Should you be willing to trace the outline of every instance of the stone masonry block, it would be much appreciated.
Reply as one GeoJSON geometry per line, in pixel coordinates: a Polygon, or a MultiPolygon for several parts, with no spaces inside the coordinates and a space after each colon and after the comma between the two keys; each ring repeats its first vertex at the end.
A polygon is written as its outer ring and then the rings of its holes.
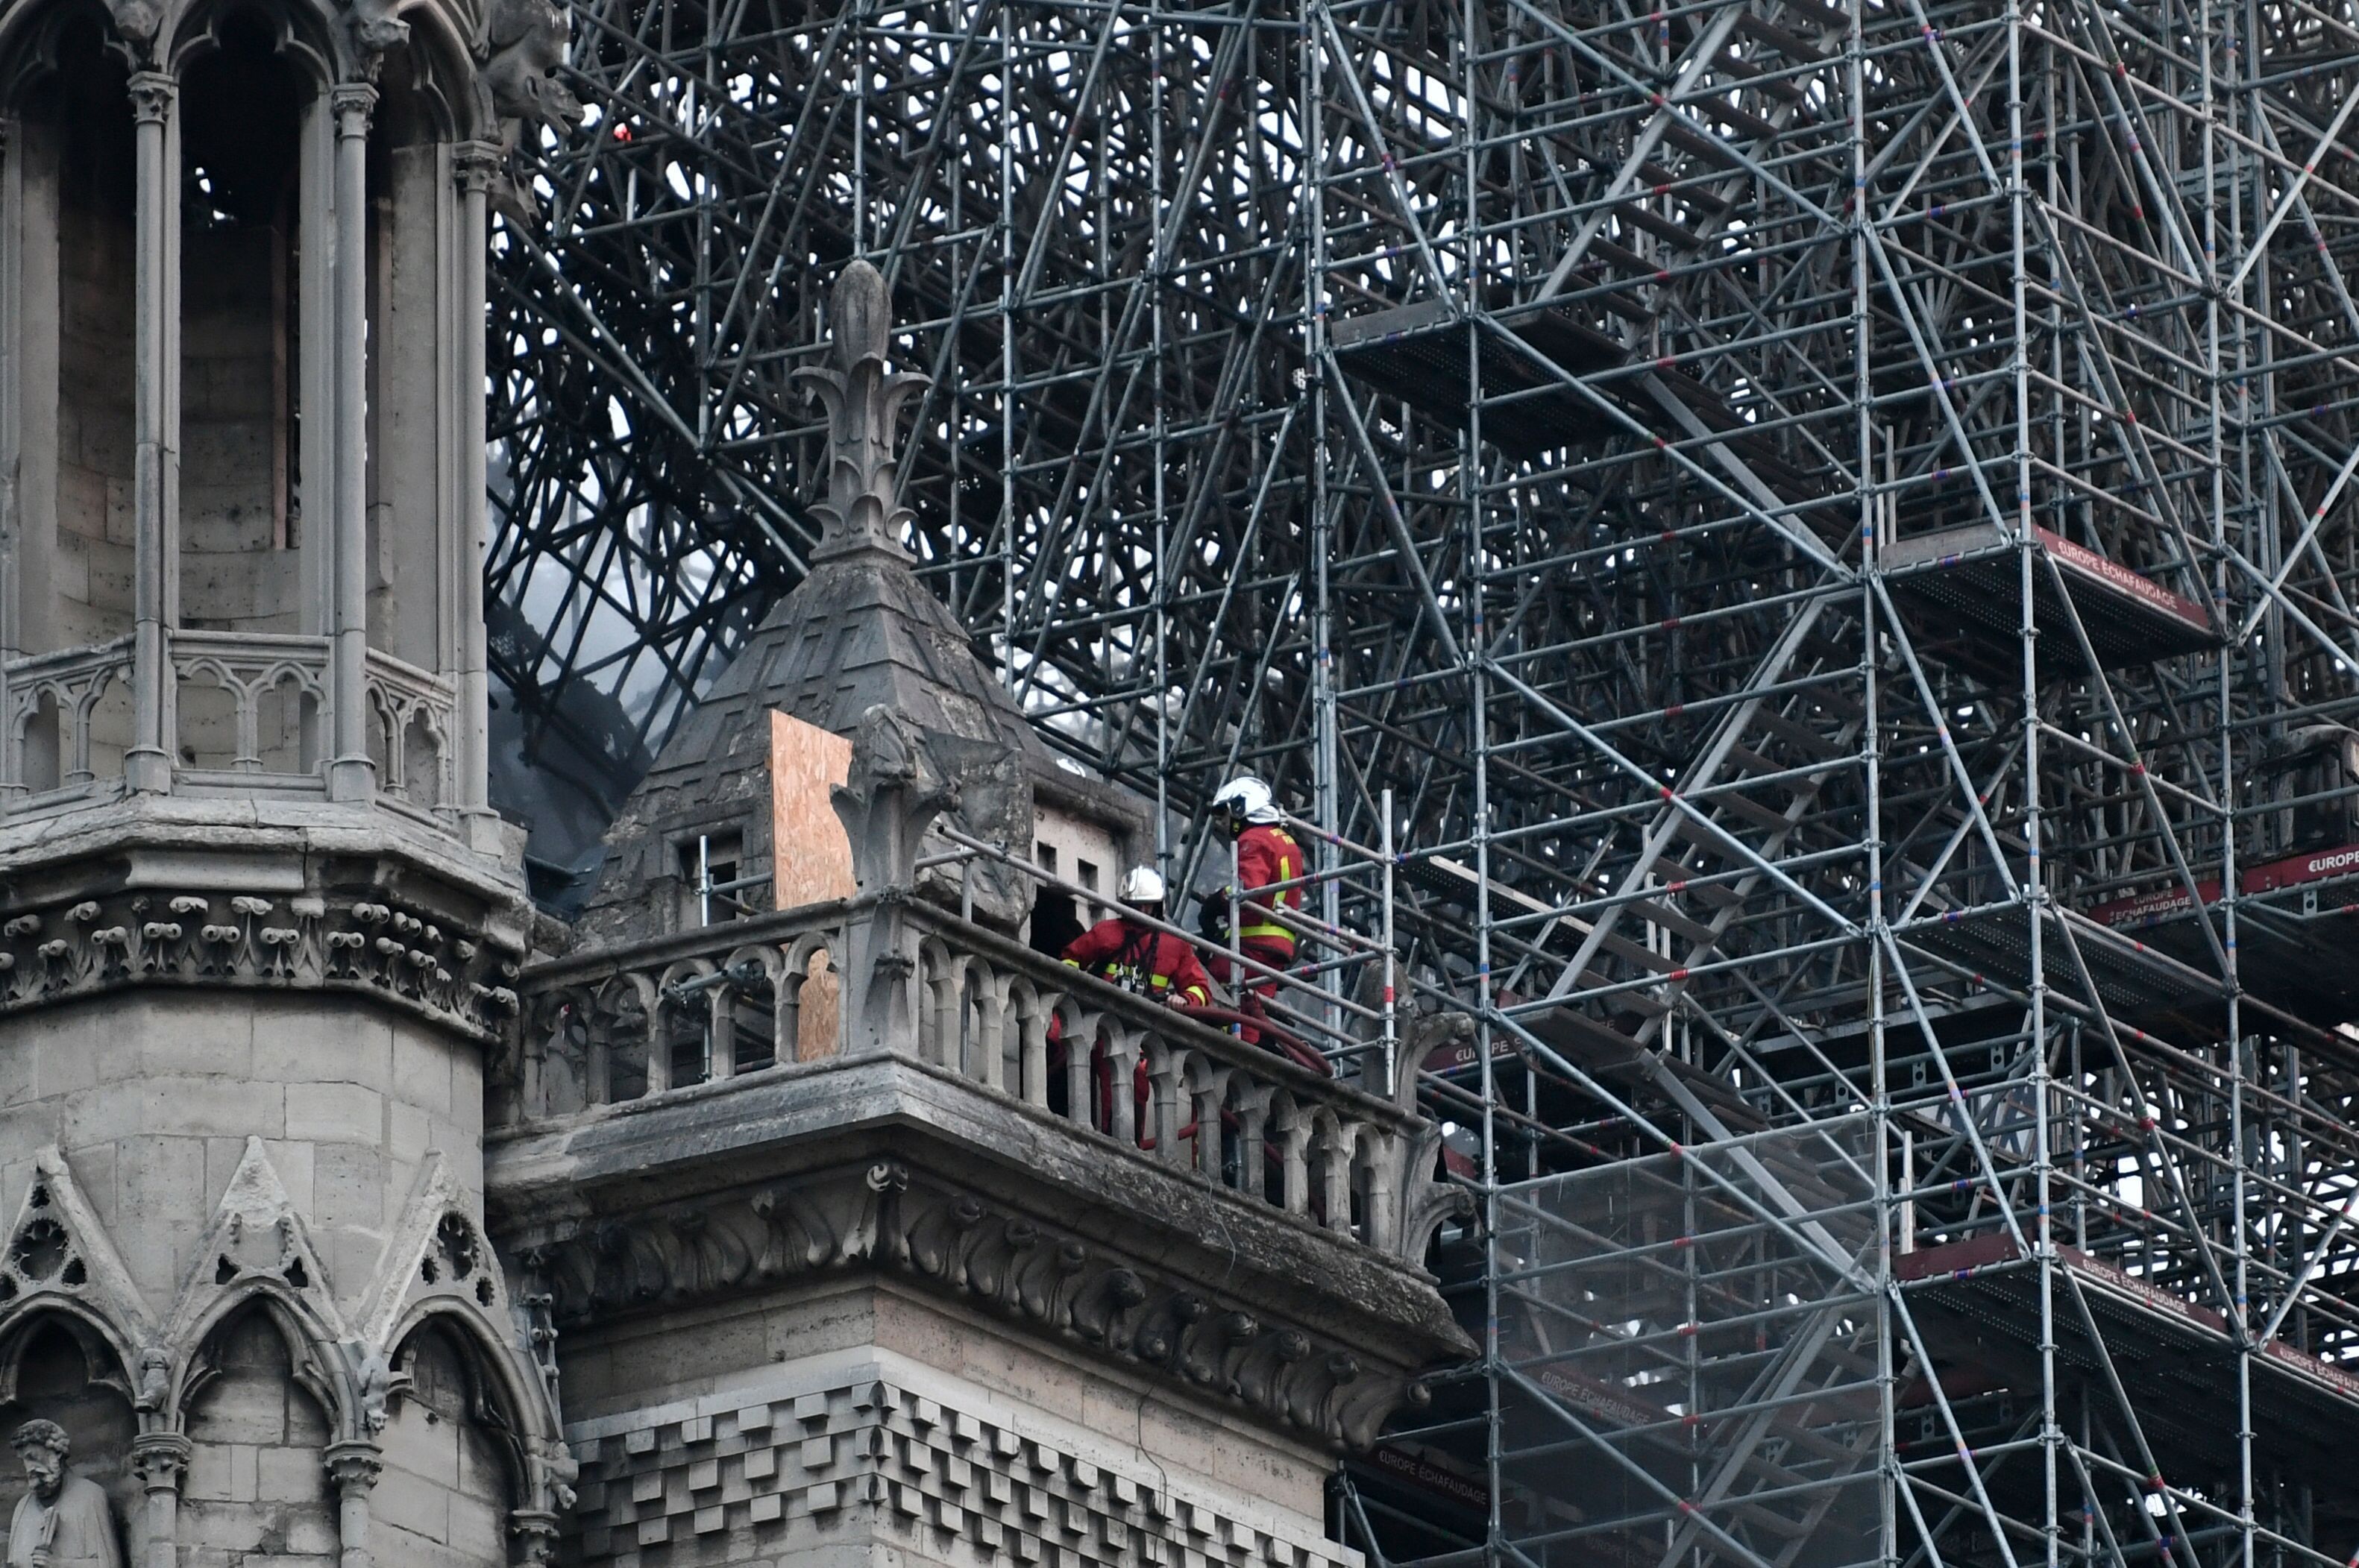
{"type": "Polygon", "coordinates": [[[388,1151],[396,1161],[412,1164],[421,1162],[432,1144],[432,1119],[427,1112],[396,1099],[388,1108],[388,1151]]]}
{"type": "Polygon", "coordinates": [[[183,1496],[191,1501],[211,1500],[230,1500],[233,1496],[232,1460],[233,1445],[226,1444],[203,1444],[196,1446],[191,1453],[183,1486],[183,1496]]]}
{"type": "Polygon", "coordinates": [[[404,1468],[387,1465],[372,1491],[370,1504],[372,1515],[392,1525],[433,1541],[448,1543],[451,1540],[448,1500],[452,1493],[404,1468]]]}
{"type": "Polygon", "coordinates": [[[399,1195],[387,1195],[388,1162],[373,1138],[366,1142],[322,1141],[314,1147],[314,1224],[321,1227],[353,1227],[375,1232],[386,1227],[387,1205],[399,1203],[399,1195]]]}
{"type": "Polygon", "coordinates": [[[362,1013],[341,1019],[334,1039],[322,1039],[315,1024],[298,1016],[273,1013],[257,1017],[253,1033],[256,1076],[277,1083],[341,1082],[385,1087],[392,1082],[391,1030],[386,1022],[362,1013]]]}
{"type": "Polygon", "coordinates": [[[245,1009],[187,1005],[177,996],[140,1009],[127,1022],[136,1028],[136,1068],[145,1078],[216,1077],[245,1080],[251,1076],[254,1015],[245,1009]]]}
{"type": "Polygon", "coordinates": [[[374,1090],[350,1084],[315,1083],[286,1086],[288,1137],[331,1142],[377,1143],[385,1135],[384,1097],[374,1090]]]}
{"type": "Polygon", "coordinates": [[[436,1117],[448,1119],[455,1113],[451,1090],[452,1065],[451,1053],[440,1043],[427,1041],[405,1029],[396,1028],[392,1041],[392,1063],[395,1080],[404,1099],[436,1117]]]}
{"type": "Polygon", "coordinates": [[[310,1450],[274,1446],[260,1448],[257,1456],[257,1486],[259,1498],[269,1501],[320,1502],[325,1499],[327,1489],[325,1474],[318,1454],[310,1450]]]}

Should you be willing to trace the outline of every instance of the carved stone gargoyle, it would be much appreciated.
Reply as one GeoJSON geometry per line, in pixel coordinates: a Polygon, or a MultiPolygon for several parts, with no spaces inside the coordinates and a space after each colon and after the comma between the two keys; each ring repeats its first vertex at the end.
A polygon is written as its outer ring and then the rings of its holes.
{"type": "Polygon", "coordinates": [[[485,17],[481,75],[499,124],[500,169],[488,191],[491,206],[512,223],[537,229],[540,214],[508,173],[527,128],[554,130],[561,138],[578,127],[583,117],[582,107],[561,78],[571,32],[569,13],[553,0],[493,0],[485,17]]]}
{"type": "MultiPolygon", "coordinates": [[[[929,730],[924,733],[928,751],[939,771],[954,784],[957,799],[949,822],[973,838],[1021,849],[1031,841],[1035,817],[1035,799],[1018,752],[1001,739],[977,741],[929,730]]],[[[920,875],[920,891],[933,902],[969,908],[975,922],[1011,934],[1029,912],[1036,885],[1023,874],[990,858],[974,856],[951,863],[938,863],[920,875]]],[[[956,855],[961,848],[937,830],[920,852],[924,858],[956,855]]]]}
{"type": "Polygon", "coordinates": [[[908,720],[880,705],[866,710],[854,735],[847,784],[832,788],[832,802],[847,836],[859,893],[875,900],[850,925],[845,966],[848,1054],[881,1052],[916,1041],[917,938],[901,911],[913,893],[920,847],[928,827],[941,811],[955,805],[958,793],[933,763],[923,732],[908,720]]]}

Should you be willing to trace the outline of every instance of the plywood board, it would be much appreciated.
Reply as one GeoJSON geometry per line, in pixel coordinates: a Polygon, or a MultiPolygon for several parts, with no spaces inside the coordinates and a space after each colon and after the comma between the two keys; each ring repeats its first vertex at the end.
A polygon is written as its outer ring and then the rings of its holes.
{"type": "Polygon", "coordinates": [[[775,709],[769,715],[771,725],[772,863],[776,908],[786,909],[851,895],[855,888],[849,844],[831,802],[830,788],[847,782],[852,752],[851,741],[775,709]]]}
{"type": "MultiPolygon", "coordinates": [[[[853,894],[855,886],[849,843],[831,802],[831,788],[847,782],[852,752],[851,741],[777,710],[772,710],[770,756],[774,907],[786,909],[853,894]]],[[[808,1061],[834,1054],[841,1033],[841,980],[832,963],[824,957],[817,957],[801,989],[794,1058],[808,1061]]]]}

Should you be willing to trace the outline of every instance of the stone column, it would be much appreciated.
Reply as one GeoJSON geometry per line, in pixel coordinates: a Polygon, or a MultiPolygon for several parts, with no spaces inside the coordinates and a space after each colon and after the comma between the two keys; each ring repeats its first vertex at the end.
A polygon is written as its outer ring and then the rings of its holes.
{"type": "Polygon", "coordinates": [[[361,1440],[347,1440],[330,1444],[322,1456],[337,1498],[340,1551],[337,1568],[373,1568],[367,1542],[371,1492],[382,1470],[382,1450],[375,1443],[361,1440]]]}
{"type": "Polygon", "coordinates": [[[145,1489],[146,1504],[141,1528],[133,1533],[140,1543],[136,1555],[136,1568],[177,1568],[179,1489],[190,1456],[190,1440],[179,1433],[153,1432],[136,1435],[131,1448],[131,1465],[145,1489]]]}
{"type": "Polygon", "coordinates": [[[173,690],[168,641],[176,560],[177,408],[172,391],[179,372],[178,159],[171,119],[177,84],[165,73],[143,70],[128,79],[136,125],[135,441],[134,730],[125,761],[125,784],[136,792],[164,793],[171,788],[172,750],[168,721],[173,690]]]}
{"type": "Polygon", "coordinates": [[[456,301],[453,313],[458,381],[460,384],[458,559],[446,565],[459,573],[455,597],[459,661],[455,748],[456,806],[472,819],[487,812],[487,654],[483,595],[487,506],[484,417],[487,192],[501,161],[496,145],[467,142],[453,149],[453,170],[460,200],[456,301]]]}
{"type": "Polygon", "coordinates": [[[555,1562],[559,1525],[559,1515],[547,1510],[521,1509],[510,1511],[508,1530],[517,1544],[516,1562],[526,1568],[545,1568],[555,1562]]]}
{"type": "Polygon", "coordinates": [[[362,81],[336,85],[331,95],[335,140],[332,323],[336,466],[330,546],[332,594],[328,624],[332,648],[331,687],[332,752],[328,785],[332,800],[372,799],[376,780],[367,747],[365,684],[367,558],[366,464],[366,145],[377,89],[362,81]]]}
{"type": "MultiPolygon", "coordinates": [[[[23,651],[24,636],[21,605],[21,503],[19,498],[19,445],[23,433],[22,342],[23,157],[14,119],[0,114],[0,715],[9,712],[7,664],[23,651]]],[[[12,726],[0,727],[0,808],[23,791],[21,766],[12,726]]]]}

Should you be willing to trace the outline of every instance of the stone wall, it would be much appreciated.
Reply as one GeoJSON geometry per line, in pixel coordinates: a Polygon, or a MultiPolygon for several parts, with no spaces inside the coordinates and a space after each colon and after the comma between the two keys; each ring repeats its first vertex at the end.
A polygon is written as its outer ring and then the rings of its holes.
{"type": "Polygon", "coordinates": [[[338,1546],[335,1511],[322,1455],[332,1436],[328,1414],[295,1380],[288,1350],[269,1317],[251,1310],[223,1327],[213,1352],[217,1374],[193,1400],[187,1423],[192,1448],[180,1506],[181,1535],[203,1568],[312,1568],[335,1563],[338,1546]]]}
{"type": "Polygon", "coordinates": [[[288,238],[275,227],[230,226],[194,229],[184,238],[183,266],[180,564],[183,624],[199,628],[255,632],[300,633],[299,557],[288,548],[286,317],[290,305],[288,238]]]}
{"type": "Polygon", "coordinates": [[[506,1517],[516,1502],[507,1467],[479,1420],[483,1392],[463,1349],[443,1332],[429,1329],[415,1344],[407,1368],[408,1386],[382,1434],[385,1467],[371,1494],[373,1547],[378,1562],[406,1568],[474,1568],[485,1563],[506,1563],[506,1517]]]}
{"type": "Polygon", "coordinates": [[[68,125],[60,138],[57,165],[58,339],[56,496],[52,646],[66,647],[102,642],[130,631],[133,604],[134,337],[135,259],[129,116],[118,107],[114,114],[68,125]]]}
{"type": "Polygon", "coordinates": [[[1324,1536],[1323,1458],[1189,1408],[1168,1392],[1125,1385],[943,1305],[874,1283],[614,1329],[567,1347],[571,1440],[582,1479],[566,1562],[731,1568],[875,1560],[875,1550],[925,1563],[1277,1563],[1312,1568],[1358,1560],[1324,1536]]]}
{"type": "Polygon", "coordinates": [[[292,1206],[305,1217],[340,1305],[354,1311],[430,1151],[440,1151],[453,1184],[467,1194],[481,1192],[481,1066],[474,1052],[422,1024],[359,1004],[322,1009],[309,1000],[249,991],[136,992],[11,1018],[0,1060],[0,1191],[13,1203],[31,1179],[34,1152],[49,1144],[69,1149],[80,1183],[144,1295],[158,1304],[174,1301],[209,1239],[210,1223],[251,1138],[259,1138],[292,1206]]]}

